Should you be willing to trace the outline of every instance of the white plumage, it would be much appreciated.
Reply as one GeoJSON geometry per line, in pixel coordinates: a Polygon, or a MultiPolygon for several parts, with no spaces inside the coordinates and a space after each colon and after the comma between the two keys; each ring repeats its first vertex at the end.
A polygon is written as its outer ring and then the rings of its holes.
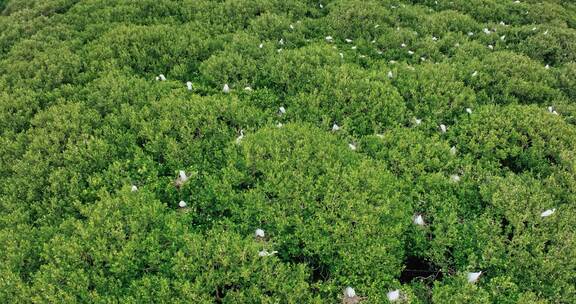
{"type": "Polygon", "coordinates": [[[351,43],[354,41],[351,39],[346,38],[345,40],[347,43],[351,43]]]}
{"type": "Polygon", "coordinates": [[[541,213],[541,217],[547,217],[553,214],[553,212],[554,214],[556,210],[554,207],[553,209],[549,209],[541,213]]]}
{"type": "Polygon", "coordinates": [[[275,251],[269,252],[265,250],[261,250],[263,251],[259,251],[259,255],[260,257],[264,257],[271,256],[278,253],[278,251],[275,251]]]}
{"type": "Polygon", "coordinates": [[[180,181],[184,183],[185,182],[190,178],[186,175],[185,171],[181,170],[179,172],[179,177],[180,181]]]}
{"type": "Polygon", "coordinates": [[[349,148],[353,151],[355,151],[357,148],[355,144],[351,143],[349,143],[349,148]]]}
{"type": "Polygon", "coordinates": [[[188,90],[191,91],[193,89],[192,86],[192,82],[188,81],[186,84],[188,90]]]}
{"type": "Polygon", "coordinates": [[[400,292],[397,288],[396,290],[390,291],[387,294],[387,298],[390,302],[394,302],[399,300],[400,298],[400,292]]]}
{"type": "Polygon", "coordinates": [[[333,41],[333,37],[331,36],[326,36],[325,39],[326,41],[331,42],[333,41]]]}
{"type": "Polygon", "coordinates": [[[356,293],[354,289],[351,287],[349,286],[345,288],[344,293],[345,297],[349,298],[353,298],[356,297],[356,293]]]}
{"type": "Polygon", "coordinates": [[[456,155],[457,151],[456,147],[454,146],[453,145],[450,149],[450,153],[453,155],[456,155]]]}
{"type": "Polygon", "coordinates": [[[419,226],[424,226],[425,224],[425,222],[422,215],[418,214],[414,216],[414,218],[413,223],[419,226]]]}
{"type": "Polygon", "coordinates": [[[447,128],[444,124],[440,124],[439,126],[440,130],[442,133],[446,133],[447,132],[447,128]]]}
{"type": "Polygon", "coordinates": [[[415,118],[413,119],[415,124],[418,125],[420,125],[422,123],[422,119],[415,118]]]}
{"type": "Polygon", "coordinates": [[[162,81],[166,81],[166,79],[164,75],[162,74],[161,73],[158,77],[159,80],[162,81]]]}
{"type": "Polygon", "coordinates": [[[392,71],[390,71],[387,73],[387,77],[391,79],[392,77],[393,79],[393,75],[392,71]]]}
{"type": "Polygon", "coordinates": [[[472,114],[472,109],[470,108],[466,108],[466,112],[469,114],[472,114]]]}
{"type": "Polygon", "coordinates": [[[482,271],[478,272],[468,272],[467,275],[467,279],[468,283],[473,283],[477,282],[482,273],[482,271]]]}
{"type": "Polygon", "coordinates": [[[461,178],[460,177],[459,175],[455,174],[453,175],[451,175],[450,178],[452,182],[459,182],[461,178]]]}
{"type": "Polygon", "coordinates": [[[180,208],[184,208],[187,207],[187,203],[185,201],[181,200],[178,205],[179,205],[180,208]]]}
{"type": "Polygon", "coordinates": [[[341,129],[335,122],[332,127],[332,131],[335,132],[340,130],[341,129]]]}
{"type": "Polygon", "coordinates": [[[132,185],[131,187],[131,191],[134,192],[138,191],[138,187],[136,185],[132,185]]]}
{"type": "Polygon", "coordinates": [[[244,136],[244,134],[243,129],[240,130],[240,134],[236,139],[236,144],[240,144],[244,136]]]}
{"type": "Polygon", "coordinates": [[[265,233],[263,229],[258,228],[258,229],[255,230],[255,236],[258,238],[263,238],[265,237],[265,233]]]}
{"type": "Polygon", "coordinates": [[[280,106],[279,109],[279,114],[283,115],[284,114],[286,113],[286,109],[282,106],[280,106]]]}
{"type": "Polygon", "coordinates": [[[224,84],[223,89],[222,91],[227,94],[230,92],[230,89],[228,84],[224,84]]]}

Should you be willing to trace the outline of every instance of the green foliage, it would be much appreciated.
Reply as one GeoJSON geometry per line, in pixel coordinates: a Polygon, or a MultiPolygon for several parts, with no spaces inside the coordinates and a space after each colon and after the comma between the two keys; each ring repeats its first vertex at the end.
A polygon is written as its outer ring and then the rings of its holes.
{"type": "Polygon", "coordinates": [[[339,303],[346,285],[354,288],[364,303],[387,303],[387,291],[399,289],[404,303],[576,303],[576,203],[576,4],[566,0],[529,1],[471,0],[331,1],[293,0],[152,0],[130,1],[98,0],[0,0],[0,303],[339,303]],[[467,272],[483,271],[477,283],[467,283],[467,272]],[[265,229],[265,238],[254,237],[256,228],[265,229]],[[422,216],[423,225],[415,224],[416,215],[422,216]],[[189,180],[177,178],[183,169],[189,180]],[[544,210],[555,210],[550,216],[542,217],[544,210]]]}

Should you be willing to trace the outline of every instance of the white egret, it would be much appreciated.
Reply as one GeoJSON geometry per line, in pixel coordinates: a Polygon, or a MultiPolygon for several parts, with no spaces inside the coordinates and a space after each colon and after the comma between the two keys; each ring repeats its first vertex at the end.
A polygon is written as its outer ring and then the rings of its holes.
{"type": "Polygon", "coordinates": [[[350,43],[354,42],[352,41],[354,40],[346,38],[345,41],[345,42],[350,43]]]}
{"type": "Polygon", "coordinates": [[[387,294],[387,299],[391,302],[395,302],[399,300],[400,298],[400,292],[397,288],[396,290],[390,291],[387,294]]]}
{"type": "Polygon", "coordinates": [[[446,125],[442,124],[439,125],[440,130],[442,133],[446,133],[447,132],[447,128],[446,125]]]}
{"type": "Polygon", "coordinates": [[[466,108],[466,110],[465,110],[468,114],[472,114],[472,109],[470,108],[466,108]]]}
{"type": "Polygon", "coordinates": [[[491,32],[488,28],[484,28],[483,31],[486,35],[490,35],[491,33],[491,32]]]}
{"type": "Polygon", "coordinates": [[[453,175],[451,175],[450,178],[452,182],[459,182],[461,178],[460,177],[459,175],[455,174],[453,175]]]}
{"type": "Polygon", "coordinates": [[[261,257],[265,257],[274,255],[278,253],[278,251],[275,251],[269,252],[265,250],[261,250],[263,251],[259,251],[259,256],[261,257]]]}
{"type": "Polygon", "coordinates": [[[422,119],[419,119],[415,117],[414,116],[413,120],[415,124],[416,125],[420,125],[422,123],[422,119]]]}
{"type": "Polygon", "coordinates": [[[138,191],[138,187],[136,185],[132,185],[131,187],[131,191],[134,192],[138,191]]]}
{"type": "Polygon", "coordinates": [[[549,209],[541,213],[541,217],[547,217],[553,214],[553,212],[554,214],[556,210],[554,207],[553,209],[549,209]]]}
{"type": "Polygon", "coordinates": [[[332,131],[335,132],[340,130],[341,129],[340,126],[338,126],[335,122],[332,127],[332,131]]]}
{"type": "Polygon", "coordinates": [[[180,170],[177,178],[174,183],[176,187],[176,188],[180,188],[187,180],[188,182],[189,177],[186,175],[185,171],[181,170],[180,170]]]}
{"type": "Polygon", "coordinates": [[[415,54],[414,53],[413,51],[409,50],[408,49],[408,54],[411,55],[415,54]]]}
{"type": "Polygon", "coordinates": [[[281,45],[284,45],[284,41],[282,37],[279,41],[280,46],[281,45]]]}
{"type": "Polygon", "coordinates": [[[467,275],[467,279],[468,283],[473,283],[477,282],[480,277],[482,273],[482,271],[478,272],[468,272],[467,275]]]}
{"type": "Polygon", "coordinates": [[[502,35],[500,38],[501,41],[504,41],[506,37],[505,35],[502,35]]]}
{"type": "Polygon", "coordinates": [[[278,122],[276,126],[279,128],[282,128],[283,126],[284,125],[280,122],[278,122]]]}
{"type": "Polygon", "coordinates": [[[230,93],[230,89],[228,84],[224,84],[223,89],[222,91],[227,94],[230,93]]]}
{"type": "Polygon", "coordinates": [[[392,77],[393,79],[393,75],[392,71],[390,71],[387,73],[387,77],[391,79],[392,77]]]}
{"type": "Polygon", "coordinates": [[[263,238],[265,237],[265,233],[263,229],[258,228],[258,229],[255,230],[255,237],[258,238],[263,238]]]}
{"type": "Polygon", "coordinates": [[[401,46],[403,48],[405,48],[407,45],[404,43],[402,43],[401,46]]]}
{"type": "Polygon", "coordinates": [[[422,215],[418,214],[414,216],[414,218],[413,223],[419,226],[424,226],[425,224],[425,222],[422,215]]]}
{"type": "Polygon", "coordinates": [[[160,74],[157,78],[157,80],[164,81],[166,81],[166,79],[164,75],[162,74],[160,74]]]}
{"type": "Polygon", "coordinates": [[[456,155],[457,150],[455,146],[453,146],[450,148],[450,152],[452,155],[456,155]]]}
{"type": "Polygon", "coordinates": [[[354,289],[351,287],[349,286],[345,288],[344,292],[344,296],[348,298],[352,298],[356,297],[356,293],[354,289]]]}
{"type": "Polygon", "coordinates": [[[558,114],[554,109],[554,107],[550,106],[549,105],[548,110],[549,112],[555,115],[559,115],[558,114]]]}
{"type": "Polygon", "coordinates": [[[243,89],[246,91],[252,91],[253,89],[249,86],[247,86],[243,89]]]}
{"type": "Polygon", "coordinates": [[[492,50],[494,49],[493,45],[488,45],[488,48],[492,50]]]}
{"type": "Polygon", "coordinates": [[[236,139],[236,144],[240,144],[243,138],[244,138],[244,134],[243,129],[240,130],[240,134],[236,139]]]}
{"type": "Polygon", "coordinates": [[[343,60],[344,56],[343,53],[339,53],[340,56],[343,60]]]}
{"type": "Polygon", "coordinates": [[[192,89],[192,82],[188,81],[186,84],[188,90],[191,91],[192,89]]]}
{"type": "Polygon", "coordinates": [[[476,77],[478,74],[477,70],[476,72],[475,70],[472,74],[472,77],[476,77]]]}
{"type": "Polygon", "coordinates": [[[279,109],[279,114],[282,115],[286,113],[286,109],[282,106],[280,106],[279,109]]]}
{"type": "Polygon", "coordinates": [[[355,151],[357,148],[355,144],[353,143],[349,143],[349,148],[353,151],[355,151]]]}
{"type": "Polygon", "coordinates": [[[263,48],[263,43],[260,43],[258,47],[261,49],[263,48]]]}
{"type": "Polygon", "coordinates": [[[184,208],[187,207],[187,203],[185,201],[181,200],[178,205],[180,208],[184,208]]]}
{"type": "Polygon", "coordinates": [[[329,42],[333,42],[333,37],[331,36],[327,36],[326,35],[325,40],[329,42]]]}

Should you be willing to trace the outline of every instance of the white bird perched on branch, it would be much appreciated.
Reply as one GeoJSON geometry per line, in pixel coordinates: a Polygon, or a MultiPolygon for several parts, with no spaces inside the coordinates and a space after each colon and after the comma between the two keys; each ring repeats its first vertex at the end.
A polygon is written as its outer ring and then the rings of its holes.
{"type": "Polygon", "coordinates": [[[391,302],[395,302],[399,300],[400,298],[400,292],[397,288],[396,290],[390,291],[387,294],[387,299],[391,302]]]}
{"type": "Polygon", "coordinates": [[[255,230],[255,237],[258,239],[263,239],[265,237],[265,233],[263,229],[258,228],[258,229],[255,230]]]}
{"type": "Polygon", "coordinates": [[[162,74],[161,74],[155,78],[157,79],[155,80],[160,81],[166,81],[166,79],[164,75],[162,74]]]}
{"type": "Polygon", "coordinates": [[[345,40],[347,43],[351,43],[354,41],[351,39],[346,38],[345,40]]]}
{"type": "Polygon", "coordinates": [[[189,80],[186,84],[188,90],[191,91],[193,89],[192,86],[192,82],[190,81],[189,80]]]}
{"type": "Polygon", "coordinates": [[[349,148],[353,151],[355,151],[357,148],[357,146],[353,143],[349,143],[349,148]]]}
{"type": "Polygon", "coordinates": [[[393,79],[393,73],[394,72],[390,71],[387,73],[387,77],[391,79],[392,77],[393,79]]]}
{"type": "Polygon", "coordinates": [[[332,131],[335,132],[340,130],[341,129],[335,122],[332,127],[332,131]]]}
{"type": "Polygon", "coordinates": [[[243,129],[240,130],[240,134],[236,139],[236,144],[240,144],[243,138],[244,138],[244,134],[243,129]]]}
{"type": "Polygon", "coordinates": [[[415,125],[420,125],[422,123],[422,119],[419,119],[415,117],[414,116],[413,121],[415,125]]]}
{"type": "Polygon", "coordinates": [[[349,286],[344,289],[344,296],[342,302],[344,304],[356,304],[363,300],[364,299],[358,296],[357,297],[355,290],[351,287],[349,286]]]}
{"type": "Polygon", "coordinates": [[[466,108],[466,112],[469,114],[472,114],[472,109],[470,108],[466,108]]]}
{"type": "Polygon", "coordinates": [[[549,105],[548,110],[549,112],[555,115],[559,115],[558,114],[551,105],[550,107],[549,105]]]}
{"type": "Polygon", "coordinates": [[[425,222],[422,215],[418,214],[414,216],[414,218],[413,223],[419,226],[424,226],[425,224],[425,222]]]}
{"type": "Polygon", "coordinates": [[[179,205],[180,208],[184,208],[187,207],[187,203],[185,201],[181,200],[178,205],[179,205]]]}
{"type": "Polygon", "coordinates": [[[480,277],[482,273],[482,271],[478,272],[468,272],[467,275],[467,279],[468,283],[473,283],[477,282],[480,277]]]}
{"type": "Polygon", "coordinates": [[[454,146],[453,145],[450,149],[450,153],[453,155],[456,155],[457,151],[456,147],[454,146]]]}
{"type": "Polygon", "coordinates": [[[452,182],[459,182],[461,178],[460,177],[459,175],[455,174],[453,175],[451,175],[450,178],[452,182]]]}
{"type": "Polygon", "coordinates": [[[274,255],[278,253],[278,251],[275,251],[269,252],[265,250],[261,250],[263,251],[259,251],[259,256],[261,257],[265,257],[274,255]]]}
{"type": "Polygon", "coordinates": [[[229,88],[228,84],[224,84],[223,89],[222,91],[227,94],[230,92],[230,88],[229,88]]]}
{"type": "Polygon", "coordinates": [[[181,170],[180,170],[177,178],[174,183],[176,187],[176,188],[180,188],[182,186],[187,182],[189,178],[186,174],[185,171],[181,170]]]}
{"type": "Polygon", "coordinates": [[[138,191],[138,187],[136,185],[132,185],[131,188],[131,192],[135,192],[138,191]]]}
{"type": "Polygon", "coordinates": [[[447,132],[447,128],[444,124],[440,124],[439,126],[440,130],[442,133],[446,133],[447,132]]]}
{"type": "Polygon", "coordinates": [[[551,216],[554,212],[555,214],[556,209],[554,207],[553,209],[549,209],[541,213],[541,217],[546,217],[551,216]]]}
{"type": "Polygon", "coordinates": [[[286,113],[286,109],[282,106],[280,106],[279,109],[279,114],[282,115],[286,113]]]}

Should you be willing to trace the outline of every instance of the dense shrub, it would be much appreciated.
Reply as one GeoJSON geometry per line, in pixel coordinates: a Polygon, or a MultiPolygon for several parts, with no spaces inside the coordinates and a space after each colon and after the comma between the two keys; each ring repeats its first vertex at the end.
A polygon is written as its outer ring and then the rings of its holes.
{"type": "Polygon", "coordinates": [[[388,292],[398,289],[402,303],[576,303],[576,235],[574,218],[576,195],[576,5],[570,1],[430,0],[271,0],[153,0],[131,1],[97,0],[0,0],[0,303],[388,303],[388,292]],[[353,286],[359,298],[345,299],[343,290],[353,286]],[[483,271],[476,283],[467,282],[467,273],[483,271]],[[265,237],[255,236],[256,229],[264,229],[265,237]]]}

